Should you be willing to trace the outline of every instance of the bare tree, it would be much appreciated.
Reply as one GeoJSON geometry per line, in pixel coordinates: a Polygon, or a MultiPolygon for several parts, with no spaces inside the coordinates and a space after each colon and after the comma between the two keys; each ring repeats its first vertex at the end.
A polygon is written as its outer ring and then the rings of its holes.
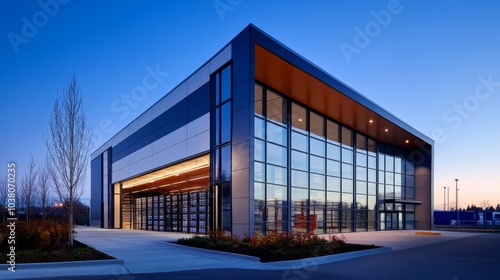
{"type": "Polygon", "coordinates": [[[44,167],[40,168],[39,172],[38,181],[38,193],[40,205],[41,209],[42,207],[42,212],[43,220],[46,220],[47,208],[50,202],[51,190],[52,190],[50,180],[49,182],[50,177],[49,173],[47,169],[47,163],[44,167]]]}
{"type": "Polygon", "coordinates": [[[27,168],[21,182],[21,190],[20,194],[22,201],[24,208],[25,206],[26,217],[26,221],[29,221],[32,213],[33,208],[36,203],[36,186],[37,182],[38,172],[35,161],[31,155],[27,168]]]}
{"type": "Polygon", "coordinates": [[[0,212],[1,218],[2,216],[1,222],[4,222],[6,219],[7,204],[8,192],[7,177],[0,177],[0,212]]]}
{"type": "Polygon", "coordinates": [[[48,153],[48,171],[61,201],[67,201],[68,205],[70,231],[69,229],[69,244],[73,247],[73,223],[74,203],[79,200],[84,191],[85,186],[86,172],[90,150],[92,146],[91,132],[87,125],[83,104],[82,96],[75,75],[70,80],[67,88],[63,90],[63,94],[56,99],[49,121],[49,128],[48,132],[45,136],[45,142],[48,153]]]}
{"type": "Polygon", "coordinates": [[[488,210],[488,209],[491,205],[489,201],[490,200],[483,200],[480,202],[480,206],[484,211],[488,210]]]}

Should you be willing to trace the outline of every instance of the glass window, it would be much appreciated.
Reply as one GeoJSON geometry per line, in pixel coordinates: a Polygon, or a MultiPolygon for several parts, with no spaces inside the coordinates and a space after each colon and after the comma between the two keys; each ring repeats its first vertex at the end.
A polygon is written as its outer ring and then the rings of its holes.
{"type": "Polygon", "coordinates": [[[368,209],[371,210],[375,210],[376,204],[376,196],[368,196],[368,209]]]}
{"type": "Polygon", "coordinates": [[[310,112],[310,130],[311,136],[320,137],[320,138],[324,138],[324,118],[321,116],[313,112],[310,112]]]}
{"type": "Polygon", "coordinates": [[[348,163],[352,164],[353,162],[353,151],[343,148],[342,151],[342,162],[348,163]]]}
{"type": "Polygon", "coordinates": [[[387,185],[386,183],[385,188],[385,195],[387,199],[395,198],[394,197],[394,192],[395,194],[394,187],[393,185],[387,185]]]}
{"type": "Polygon", "coordinates": [[[221,127],[221,143],[225,142],[230,141],[231,137],[231,102],[227,102],[222,106],[221,127]]]}
{"type": "Polygon", "coordinates": [[[276,145],[271,143],[267,143],[266,150],[267,148],[267,162],[273,164],[286,167],[287,165],[287,149],[281,146],[276,145]]]}
{"type": "Polygon", "coordinates": [[[230,181],[231,179],[231,146],[227,145],[222,147],[221,152],[221,181],[223,182],[230,181]]]}
{"type": "Polygon", "coordinates": [[[385,172],[381,171],[377,172],[379,173],[379,177],[378,180],[379,178],[379,183],[385,183],[385,172]]]}
{"type": "Polygon", "coordinates": [[[409,160],[407,160],[406,163],[406,174],[410,175],[414,175],[415,170],[413,162],[409,160]]]}
{"type": "Polygon", "coordinates": [[[324,157],[325,155],[325,142],[322,141],[314,138],[310,138],[310,153],[320,156],[324,157]]]}
{"type": "Polygon", "coordinates": [[[219,107],[215,109],[215,129],[214,133],[215,139],[215,144],[218,145],[221,143],[220,140],[220,109],[219,107]]]}
{"type": "Polygon", "coordinates": [[[292,139],[292,148],[298,150],[306,152],[308,152],[308,141],[309,137],[303,134],[295,132],[292,131],[291,135],[292,139]]]}
{"type": "Polygon", "coordinates": [[[376,182],[376,170],[374,169],[368,169],[368,181],[371,182],[376,182]]]}
{"type": "Polygon", "coordinates": [[[367,182],[361,181],[356,181],[356,193],[361,194],[366,194],[367,192],[367,182]]]}
{"type": "Polygon", "coordinates": [[[327,120],[327,138],[329,142],[334,142],[332,143],[338,144],[340,143],[339,126],[338,124],[330,120],[327,120]]]}
{"type": "Polygon", "coordinates": [[[263,203],[265,199],[265,188],[263,183],[254,182],[254,198],[258,204],[263,203]]]}
{"type": "Polygon", "coordinates": [[[263,90],[261,85],[255,84],[254,90],[255,94],[255,114],[260,115],[258,116],[263,116],[263,90]]]}
{"type": "Polygon", "coordinates": [[[349,179],[342,179],[342,192],[351,193],[353,193],[353,181],[349,179]]]}
{"type": "Polygon", "coordinates": [[[215,105],[219,105],[220,103],[220,72],[216,73],[214,79],[215,81],[215,105]]]}
{"type": "Polygon", "coordinates": [[[325,200],[325,192],[323,191],[310,190],[310,198],[311,206],[320,206],[317,204],[324,206],[325,200]]]}
{"type": "Polygon", "coordinates": [[[407,175],[405,179],[406,179],[405,181],[405,185],[409,187],[415,187],[415,181],[414,176],[411,176],[407,175]]]}
{"type": "Polygon", "coordinates": [[[393,172],[394,170],[394,157],[387,155],[386,156],[385,167],[386,171],[390,171],[393,172]]]}
{"type": "Polygon", "coordinates": [[[368,138],[367,144],[368,148],[368,154],[371,156],[376,156],[376,150],[377,152],[376,143],[373,139],[368,138]]]}
{"type": "Polygon", "coordinates": [[[264,141],[263,141],[256,139],[254,141],[255,144],[254,153],[255,160],[260,161],[265,161],[265,145],[264,141]]]}
{"type": "Polygon", "coordinates": [[[353,177],[353,166],[349,164],[342,163],[342,176],[343,178],[347,178],[352,179],[353,177]]]}
{"type": "Polygon", "coordinates": [[[336,192],[327,192],[327,202],[329,206],[334,206],[334,208],[337,208],[340,203],[340,193],[336,192]]]}
{"type": "Polygon", "coordinates": [[[395,172],[398,173],[402,173],[403,169],[404,170],[402,165],[403,163],[402,159],[398,157],[396,157],[395,160],[395,172]]]}
{"type": "Polygon", "coordinates": [[[385,183],[389,185],[393,185],[394,183],[394,174],[390,172],[386,172],[385,175],[385,183]]]}
{"type": "Polygon", "coordinates": [[[276,143],[285,146],[287,146],[287,130],[286,128],[268,121],[267,124],[266,138],[268,141],[276,143]]]}
{"type": "Polygon", "coordinates": [[[299,188],[291,188],[291,197],[293,205],[293,206],[298,207],[298,206],[303,207],[304,207],[307,205],[308,195],[308,191],[307,189],[299,188]]]}
{"type": "Polygon", "coordinates": [[[316,189],[325,190],[325,176],[312,173],[310,173],[310,188],[312,189],[316,189]]]}
{"type": "Polygon", "coordinates": [[[292,128],[295,129],[301,130],[305,132],[307,131],[307,125],[306,127],[307,121],[307,112],[305,108],[295,103],[292,103],[292,109],[291,107],[292,113],[292,117],[291,115],[292,121],[292,128]]]}
{"type": "Polygon", "coordinates": [[[356,146],[359,152],[366,153],[367,151],[367,139],[365,136],[358,133],[356,135],[356,146]]]}
{"type": "Polygon", "coordinates": [[[399,186],[395,186],[395,198],[403,198],[404,196],[404,187],[399,186]]]}
{"type": "Polygon", "coordinates": [[[395,185],[397,185],[401,186],[402,184],[402,176],[404,175],[399,174],[395,174],[395,185]]]}
{"type": "Polygon", "coordinates": [[[385,170],[385,155],[381,154],[379,154],[378,161],[379,162],[378,166],[379,170],[385,170]]]}
{"type": "Polygon", "coordinates": [[[269,183],[276,184],[287,185],[287,169],[285,168],[275,166],[271,165],[267,165],[267,182],[269,183]]]}
{"type": "Polygon", "coordinates": [[[254,175],[255,181],[259,181],[264,182],[266,181],[266,176],[264,168],[264,164],[259,162],[254,162],[254,175]]]}
{"type": "Polygon", "coordinates": [[[352,130],[348,129],[350,128],[342,127],[342,143],[344,147],[352,147],[352,130]]]}
{"type": "Polygon", "coordinates": [[[366,167],[367,165],[367,156],[366,154],[358,153],[360,152],[356,153],[356,165],[366,167]]]}
{"type": "Polygon", "coordinates": [[[279,123],[286,124],[286,118],[287,114],[286,109],[286,101],[280,96],[273,92],[269,90],[267,90],[267,118],[275,121],[279,123]]]}
{"type": "Polygon", "coordinates": [[[300,171],[296,170],[291,170],[291,185],[297,187],[299,187],[308,188],[309,184],[309,176],[307,172],[300,171]]]}
{"type": "Polygon", "coordinates": [[[407,212],[408,211],[412,211],[411,212],[415,211],[415,205],[411,204],[407,204],[405,208],[407,212]]]}
{"type": "Polygon", "coordinates": [[[342,208],[349,209],[353,208],[353,194],[350,194],[342,193],[342,208]]]}
{"type": "Polygon", "coordinates": [[[327,156],[328,158],[340,161],[340,147],[331,144],[327,144],[327,156]]]}
{"type": "Polygon", "coordinates": [[[329,160],[327,162],[327,174],[331,176],[336,176],[340,177],[340,162],[329,160]]]}
{"type": "MultiPolygon", "coordinates": [[[[259,138],[264,139],[265,135],[265,122],[264,120],[257,117],[255,117],[254,120],[254,136],[259,138]]],[[[217,116],[216,114],[216,119],[218,119],[217,116]]]]}
{"type": "Polygon", "coordinates": [[[367,197],[368,196],[359,194],[357,195],[356,196],[356,200],[357,208],[360,209],[365,209],[366,206],[367,208],[367,197]]]}
{"type": "Polygon", "coordinates": [[[375,195],[377,194],[376,187],[376,183],[368,183],[368,194],[375,195]]]}
{"type": "Polygon", "coordinates": [[[274,185],[270,184],[267,184],[267,204],[270,205],[281,206],[286,205],[287,201],[287,188],[283,186],[274,185]]]}
{"type": "Polygon", "coordinates": [[[220,150],[219,148],[215,148],[214,151],[214,160],[213,158],[214,164],[214,173],[215,179],[218,183],[220,180],[220,150]]]}
{"type": "Polygon", "coordinates": [[[325,160],[324,158],[311,155],[310,158],[310,171],[313,172],[324,174],[325,174],[325,160]]]}
{"type": "Polygon", "coordinates": [[[291,155],[292,158],[291,161],[292,168],[308,171],[308,154],[292,150],[291,155]]]}
{"type": "Polygon", "coordinates": [[[330,191],[340,191],[340,178],[335,177],[327,176],[327,190],[330,191]]]}
{"type": "Polygon", "coordinates": [[[376,163],[376,158],[371,156],[368,156],[368,167],[374,169],[376,169],[377,165],[376,167],[377,161],[376,163]]]}
{"type": "Polygon", "coordinates": [[[415,197],[415,189],[413,188],[407,187],[406,190],[406,198],[409,199],[414,199],[415,197]]]}
{"type": "Polygon", "coordinates": [[[384,184],[380,184],[379,182],[378,186],[378,190],[379,196],[380,198],[384,198],[385,196],[385,186],[384,184]]]}
{"type": "Polygon", "coordinates": [[[231,98],[231,65],[229,65],[229,66],[222,70],[221,79],[222,77],[221,86],[221,91],[222,89],[221,96],[221,103],[231,98]]]}
{"type": "Polygon", "coordinates": [[[356,166],[356,176],[357,180],[367,181],[367,168],[358,166],[357,168],[356,166]]]}

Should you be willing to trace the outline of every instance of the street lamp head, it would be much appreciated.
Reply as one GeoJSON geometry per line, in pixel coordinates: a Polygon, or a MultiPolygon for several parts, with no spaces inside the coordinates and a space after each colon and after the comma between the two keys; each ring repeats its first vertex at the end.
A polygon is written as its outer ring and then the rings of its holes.
{"type": "Polygon", "coordinates": [[[460,181],[458,180],[460,179],[455,179],[456,182],[460,181]]]}

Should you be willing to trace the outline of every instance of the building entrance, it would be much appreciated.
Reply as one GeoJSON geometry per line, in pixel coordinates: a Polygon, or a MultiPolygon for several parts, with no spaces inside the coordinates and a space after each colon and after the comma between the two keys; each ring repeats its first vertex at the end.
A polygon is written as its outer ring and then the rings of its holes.
{"type": "Polygon", "coordinates": [[[164,195],[158,195],[134,198],[133,225],[133,229],[158,231],[178,232],[200,234],[206,234],[209,223],[208,191],[196,191],[183,193],[164,195]]]}

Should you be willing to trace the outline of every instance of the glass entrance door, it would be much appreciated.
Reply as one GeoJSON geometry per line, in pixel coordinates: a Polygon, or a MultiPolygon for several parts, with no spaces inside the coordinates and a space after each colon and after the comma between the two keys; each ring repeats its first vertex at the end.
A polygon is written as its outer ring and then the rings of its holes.
{"type": "Polygon", "coordinates": [[[403,229],[403,213],[401,212],[381,212],[380,215],[380,221],[381,225],[380,229],[383,230],[396,230],[403,229]]]}

